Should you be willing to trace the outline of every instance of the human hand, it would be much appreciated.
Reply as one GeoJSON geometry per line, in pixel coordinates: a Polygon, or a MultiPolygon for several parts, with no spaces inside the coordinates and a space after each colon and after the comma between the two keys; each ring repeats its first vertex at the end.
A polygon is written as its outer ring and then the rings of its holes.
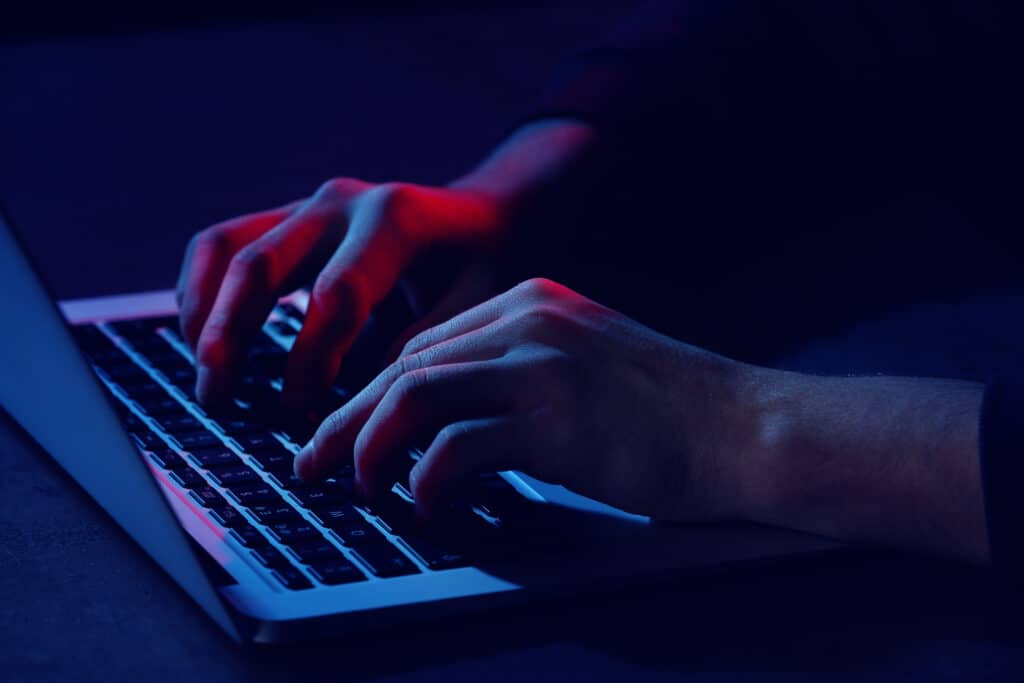
{"type": "MultiPolygon", "coordinates": [[[[305,322],[286,363],[284,400],[295,408],[318,398],[336,377],[343,358],[375,306],[410,270],[418,256],[429,250],[450,248],[468,263],[497,239],[505,220],[505,208],[501,200],[482,191],[428,187],[398,183],[375,184],[342,177],[325,183],[309,198],[269,211],[246,215],[213,226],[197,234],[189,244],[177,288],[182,330],[188,343],[195,349],[198,369],[197,396],[202,403],[221,403],[229,394],[243,367],[249,346],[279,297],[315,277],[305,322]]],[[[420,325],[438,322],[486,297],[486,280],[477,267],[446,274],[456,285],[443,297],[438,310],[426,316],[420,325]]]]}
{"type": "Polygon", "coordinates": [[[408,477],[420,515],[434,516],[460,487],[478,473],[514,469],[634,512],[672,519],[704,519],[731,515],[730,503],[737,488],[730,462],[731,450],[741,448],[743,411],[737,408],[745,366],[671,340],[554,282],[535,278],[413,337],[396,361],[348,403],[327,418],[295,461],[296,473],[307,481],[321,478],[353,456],[360,492],[371,499],[390,488],[411,444],[424,435],[434,439],[408,477]]]}

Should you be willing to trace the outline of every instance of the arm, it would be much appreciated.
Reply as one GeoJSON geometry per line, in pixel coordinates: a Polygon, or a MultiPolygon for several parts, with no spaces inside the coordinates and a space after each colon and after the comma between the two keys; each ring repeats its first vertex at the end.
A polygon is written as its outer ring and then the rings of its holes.
{"type": "Polygon", "coordinates": [[[400,474],[406,446],[426,434],[437,435],[407,477],[419,511],[429,519],[445,508],[453,493],[479,472],[516,469],[630,511],[666,520],[690,521],[745,520],[817,533],[848,541],[889,545],[985,562],[989,557],[977,446],[981,386],[966,382],[900,378],[835,378],[807,376],[751,366],[664,337],[551,281],[531,280],[413,338],[393,365],[325,422],[295,460],[296,472],[306,480],[326,476],[339,464],[353,456],[360,490],[369,498],[386,493],[400,474]]]}
{"type": "Polygon", "coordinates": [[[960,381],[889,377],[819,377],[749,367],[744,401],[750,442],[737,458],[737,517],[853,541],[874,543],[963,557],[976,562],[986,562],[989,556],[979,462],[978,430],[983,385],[960,381]]]}

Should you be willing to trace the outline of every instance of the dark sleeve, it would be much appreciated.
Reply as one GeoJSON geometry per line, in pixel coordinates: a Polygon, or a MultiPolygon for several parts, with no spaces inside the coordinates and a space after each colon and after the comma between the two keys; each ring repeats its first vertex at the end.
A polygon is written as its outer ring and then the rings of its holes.
{"type": "Polygon", "coordinates": [[[961,169],[991,166],[1003,146],[1001,134],[1014,128],[1010,104],[1017,99],[1010,84],[1017,80],[1012,54],[1019,51],[1015,3],[1005,0],[694,0],[651,4],[596,45],[583,50],[568,60],[526,118],[570,117],[585,120],[613,134],[623,147],[641,146],[705,165],[711,175],[728,181],[738,168],[741,182],[754,183],[767,175],[780,175],[801,188],[829,194],[832,202],[842,198],[832,191],[856,186],[859,192],[893,181],[906,189],[908,177],[931,189],[936,181],[965,190],[961,169]],[[940,176],[953,172],[956,182],[940,176]]]}
{"type": "Polygon", "coordinates": [[[1018,583],[1024,571],[1024,534],[1021,527],[1024,520],[1024,500],[1021,496],[1021,488],[1024,483],[1024,388],[1024,377],[998,379],[988,384],[983,401],[980,431],[980,454],[986,518],[992,564],[1002,574],[1018,583]]]}

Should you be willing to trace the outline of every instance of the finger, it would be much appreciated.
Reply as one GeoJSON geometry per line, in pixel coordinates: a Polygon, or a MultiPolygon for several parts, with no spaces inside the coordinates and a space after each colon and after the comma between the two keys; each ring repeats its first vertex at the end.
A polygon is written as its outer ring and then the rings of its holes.
{"type": "Polygon", "coordinates": [[[523,427],[513,417],[487,417],[451,423],[440,430],[422,457],[411,470],[409,476],[410,489],[416,502],[418,515],[427,520],[438,517],[448,501],[477,476],[484,473],[523,468],[529,452],[524,443],[523,427]]]}
{"type": "Polygon", "coordinates": [[[393,362],[399,356],[410,340],[426,330],[441,324],[489,298],[494,282],[493,274],[482,268],[471,268],[462,274],[430,312],[405,329],[393,343],[388,354],[389,362],[393,362]]]}
{"type": "Polygon", "coordinates": [[[310,481],[323,478],[351,457],[356,439],[360,432],[389,390],[404,376],[431,366],[476,362],[496,359],[507,353],[507,346],[496,337],[474,339],[472,335],[466,335],[445,344],[439,345],[420,355],[406,357],[390,365],[365,388],[321,424],[313,438],[295,459],[295,472],[300,478],[310,481]]]}
{"type": "Polygon", "coordinates": [[[471,308],[445,322],[424,331],[413,337],[405,346],[400,355],[404,356],[418,353],[425,349],[454,337],[479,329],[533,300],[549,296],[554,287],[564,291],[561,286],[542,279],[532,279],[515,286],[511,289],[471,308]]]}
{"type": "Polygon", "coordinates": [[[395,481],[409,449],[420,438],[434,435],[448,424],[495,414],[508,409],[516,390],[513,370],[505,364],[493,361],[479,361],[468,363],[432,366],[404,375],[386,393],[360,431],[353,449],[356,476],[362,492],[372,498],[389,490],[395,481]]]}
{"type": "Polygon", "coordinates": [[[237,251],[287,218],[302,202],[293,203],[268,211],[243,216],[215,225],[197,234],[190,240],[176,286],[176,294],[179,310],[181,330],[186,341],[194,349],[197,344],[203,325],[213,305],[221,282],[232,258],[237,251]]]}
{"type": "Polygon", "coordinates": [[[339,219],[331,206],[325,206],[314,198],[292,213],[286,220],[237,252],[228,265],[215,300],[202,329],[197,347],[198,372],[196,394],[202,403],[218,403],[227,397],[242,368],[252,339],[262,326],[279,296],[316,270],[330,252],[330,243],[343,228],[344,218],[339,219]]]}
{"type": "Polygon", "coordinates": [[[348,232],[314,283],[304,324],[289,354],[286,370],[284,392],[285,405],[296,411],[318,399],[332,383],[337,375],[344,355],[352,345],[369,316],[370,311],[387,295],[412,257],[413,246],[408,244],[393,221],[395,194],[382,194],[379,190],[391,188],[382,186],[363,196],[355,206],[348,232]]]}

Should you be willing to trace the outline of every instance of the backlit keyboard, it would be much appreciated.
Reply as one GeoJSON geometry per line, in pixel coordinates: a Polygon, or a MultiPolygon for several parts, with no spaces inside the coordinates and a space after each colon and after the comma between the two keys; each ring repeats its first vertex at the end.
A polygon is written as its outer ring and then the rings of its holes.
{"type": "MultiPolygon", "coordinates": [[[[412,497],[401,479],[384,500],[369,507],[354,498],[352,464],[341,467],[328,481],[313,486],[297,480],[292,471],[293,456],[314,431],[317,422],[273,419],[287,350],[302,324],[302,311],[288,303],[278,307],[250,351],[247,369],[231,408],[213,415],[200,408],[193,395],[196,379],[191,353],[180,337],[176,317],[160,317],[79,325],[74,328],[77,342],[112,395],[124,425],[146,459],[188,498],[198,513],[208,515],[258,571],[264,571],[285,588],[296,590],[452,569],[477,562],[516,556],[523,550],[523,535],[510,532],[531,508],[526,498],[501,475],[483,476],[469,503],[460,507],[442,536],[422,531],[415,522],[412,497]]],[[[321,417],[341,406],[352,391],[341,382],[319,407],[321,417]]],[[[419,453],[410,450],[410,469],[419,453]]]]}

